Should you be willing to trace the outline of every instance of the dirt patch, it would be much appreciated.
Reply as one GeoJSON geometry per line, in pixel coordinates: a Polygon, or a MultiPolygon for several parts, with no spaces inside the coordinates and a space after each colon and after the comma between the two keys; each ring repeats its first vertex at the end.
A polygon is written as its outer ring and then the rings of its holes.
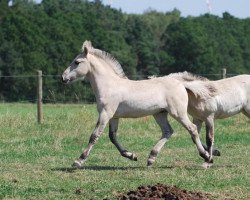
{"type": "Polygon", "coordinates": [[[149,186],[142,186],[138,187],[136,191],[130,191],[125,194],[119,196],[118,199],[121,200],[208,200],[213,199],[211,195],[211,194],[206,193],[189,191],[182,189],[179,188],[175,186],[168,186],[161,184],[155,184],[157,185],[149,186]]]}

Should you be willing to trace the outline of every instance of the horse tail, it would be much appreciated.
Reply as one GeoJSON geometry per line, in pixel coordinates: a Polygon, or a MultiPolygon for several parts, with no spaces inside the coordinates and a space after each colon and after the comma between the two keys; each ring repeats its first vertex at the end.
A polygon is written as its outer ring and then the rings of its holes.
{"type": "Polygon", "coordinates": [[[217,91],[215,87],[210,83],[212,82],[196,81],[192,81],[190,82],[182,82],[184,86],[189,93],[191,92],[195,97],[195,98],[206,99],[210,98],[215,96],[217,91]]]}
{"type": "Polygon", "coordinates": [[[186,89],[189,93],[191,92],[195,97],[196,98],[207,99],[212,97],[216,95],[217,91],[215,87],[212,82],[208,79],[204,77],[195,75],[191,73],[184,71],[186,72],[173,73],[169,75],[168,76],[176,79],[182,82],[186,89]]]}

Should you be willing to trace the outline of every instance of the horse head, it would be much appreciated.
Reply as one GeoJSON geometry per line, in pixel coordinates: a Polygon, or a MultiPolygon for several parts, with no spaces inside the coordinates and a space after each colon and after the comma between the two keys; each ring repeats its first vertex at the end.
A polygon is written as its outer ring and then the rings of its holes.
{"type": "Polygon", "coordinates": [[[88,53],[91,48],[93,48],[91,42],[89,41],[85,41],[83,44],[82,49],[82,53],[81,53],[75,57],[75,58],[67,68],[64,72],[62,76],[62,82],[66,84],[70,83],[77,80],[84,79],[88,74],[90,70],[90,63],[87,58],[88,53]]]}

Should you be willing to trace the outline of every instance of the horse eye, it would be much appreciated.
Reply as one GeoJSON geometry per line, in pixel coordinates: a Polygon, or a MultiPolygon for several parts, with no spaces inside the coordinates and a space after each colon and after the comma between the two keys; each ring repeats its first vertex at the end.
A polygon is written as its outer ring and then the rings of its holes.
{"type": "Polygon", "coordinates": [[[77,66],[80,62],[76,60],[75,63],[77,66]]]}

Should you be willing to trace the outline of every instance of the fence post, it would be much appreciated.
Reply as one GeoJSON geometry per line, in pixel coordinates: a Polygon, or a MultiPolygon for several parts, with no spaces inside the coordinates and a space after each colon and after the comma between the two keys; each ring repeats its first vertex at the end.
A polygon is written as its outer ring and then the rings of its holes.
{"type": "Polygon", "coordinates": [[[42,102],[42,71],[38,70],[37,73],[37,121],[40,125],[42,123],[43,117],[42,102]]]}
{"type": "Polygon", "coordinates": [[[222,77],[220,78],[225,79],[226,77],[226,72],[227,74],[226,70],[227,72],[226,68],[222,68],[221,73],[222,77]]]}

